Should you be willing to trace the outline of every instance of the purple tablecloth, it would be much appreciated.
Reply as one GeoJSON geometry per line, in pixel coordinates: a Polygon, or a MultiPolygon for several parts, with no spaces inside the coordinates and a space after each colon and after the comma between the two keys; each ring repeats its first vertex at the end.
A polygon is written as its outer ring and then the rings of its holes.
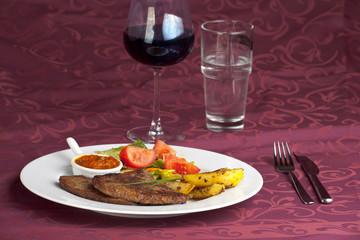
{"type": "Polygon", "coordinates": [[[190,1],[196,37],[195,46],[190,56],[179,64],[165,68],[161,85],[161,114],[164,125],[178,127],[186,134],[186,140],[169,144],[204,149],[231,156],[249,164],[260,172],[264,180],[263,188],[253,197],[243,202],[221,209],[169,218],[149,219],[135,219],[110,216],[58,204],[33,194],[22,185],[19,175],[25,165],[41,156],[68,148],[65,139],[72,135],[82,146],[110,143],[128,143],[125,134],[129,128],[150,123],[152,107],[152,74],[151,69],[132,60],[123,47],[122,34],[130,1],[101,0],[53,1],[29,0],[20,1],[4,0],[0,3],[0,149],[1,158],[0,191],[0,239],[8,240],[21,239],[203,239],[360,239],[360,160],[360,3],[356,0],[308,0],[302,1],[266,0],[219,0],[190,1]],[[254,63],[249,88],[245,129],[237,133],[216,133],[208,131],[205,126],[203,83],[200,67],[200,24],[208,19],[237,18],[254,23],[254,63]],[[273,167],[272,148],[273,141],[287,141],[294,152],[309,155],[320,167],[319,177],[334,199],[334,203],[327,205],[320,204],[308,180],[297,162],[295,173],[316,202],[312,205],[302,204],[285,174],[277,173],[273,167]]]}

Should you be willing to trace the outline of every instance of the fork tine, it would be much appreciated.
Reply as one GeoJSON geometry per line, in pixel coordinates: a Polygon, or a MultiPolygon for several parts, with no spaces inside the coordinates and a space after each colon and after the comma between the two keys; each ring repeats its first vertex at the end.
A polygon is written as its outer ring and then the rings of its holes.
{"type": "Polygon", "coordinates": [[[285,164],[284,163],[286,164],[286,159],[285,162],[282,156],[280,144],[281,143],[277,142],[278,148],[279,157],[279,161],[281,166],[285,164]]]}
{"type": "Polygon", "coordinates": [[[290,165],[294,165],[291,155],[291,153],[287,142],[285,142],[286,147],[287,151],[287,153],[290,165]]]}
{"type": "Polygon", "coordinates": [[[288,163],[287,159],[288,159],[284,146],[284,142],[281,142],[281,145],[283,153],[284,164],[287,165],[288,163]]]}
{"type": "Polygon", "coordinates": [[[276,142],[274,142],[274,163],[276,167],[278,165],[277,156],[276,146],[276,142]]]}

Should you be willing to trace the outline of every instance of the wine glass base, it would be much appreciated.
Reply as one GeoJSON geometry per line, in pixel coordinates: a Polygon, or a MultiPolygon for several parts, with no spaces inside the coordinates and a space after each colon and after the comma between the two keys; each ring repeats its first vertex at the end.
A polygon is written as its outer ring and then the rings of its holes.
{"type": "Polygon", "coordinates": [[[126,135],[129,140],[135,141],[139,139],[145,143],[155,143],[157,139],[158,140],[161,140],[165,142],[174,141],[180,141],[184,140],[185,136],[182,132],[174,128],[163,128],[163,133],[159,134],[151,134],[149,131],[149,126],[144,126],[140,127],[137,127],[132,129],[128,131],[126,135]]]}

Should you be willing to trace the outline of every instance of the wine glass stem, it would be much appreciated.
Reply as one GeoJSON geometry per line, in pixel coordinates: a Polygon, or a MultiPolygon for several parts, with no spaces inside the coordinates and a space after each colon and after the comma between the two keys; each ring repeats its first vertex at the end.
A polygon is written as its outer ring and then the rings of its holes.
{"type": "Polygon", "coordinates": [[[164,134],[161,123],[160,116],[160,81],[162,68],[160,67],[154,67],[153,71],[154,75],[154,90],[153,109],[153,117],[150,128],[149,133],[149,135],[155,136],[162,135],[164,134]]]}

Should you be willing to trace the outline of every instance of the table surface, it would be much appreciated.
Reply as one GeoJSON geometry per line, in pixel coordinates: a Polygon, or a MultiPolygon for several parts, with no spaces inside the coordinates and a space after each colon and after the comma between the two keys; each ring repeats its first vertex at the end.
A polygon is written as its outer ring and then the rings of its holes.
{"type": "Polygon", "coordinates": [[[0,13],[0,139],[1,168],[0,181],[0,239],[239,239],[359,239],[360,233],[359,157],[360,146],[360,4],[358,0],[252,1],[245,0],[233,1],[221,0],[191,1],[191,10],[196,36],[194,49],[187,59],[178,64],[164,68],[161,83],[161,115],[164,125],[180,128],[186,135],[185,140],[168,144],[209,150],[236,158],[256,168],[264,179],[264,186],[255,196],[243,202],[221,209],[168,218],[138,219],[109,216],[48,201],[28,191],[21,183],[19,175],[25,165],[41,156],[68,148],[65,139],[70,136],[76,138],[81,146],[129,142],[124,134],[132,127],[149,124],[152,108],[152,69],[140,64],[128,57],[123,45],[122,36],[130,1],[100,0],[93,1],[33,0],[18,1],[6,0],[1,2],[0,13]],[[245,130],[235,133],[217,133],[208,131],[205,126],[203,82],[200,66],[200,25],[204,20],[238,18],[255,24],[253,71],[249,84],[245,130]],[[287,141],[292,151],[310,156],[320,168],[319,178],[335,201],[331,205],[320,204],[308,180],[297,162],[295,173],[316,203],[304,206],[296,195],[287,175],[276,172],[273,166],[272,147],[274,141],[287,141]]]}

